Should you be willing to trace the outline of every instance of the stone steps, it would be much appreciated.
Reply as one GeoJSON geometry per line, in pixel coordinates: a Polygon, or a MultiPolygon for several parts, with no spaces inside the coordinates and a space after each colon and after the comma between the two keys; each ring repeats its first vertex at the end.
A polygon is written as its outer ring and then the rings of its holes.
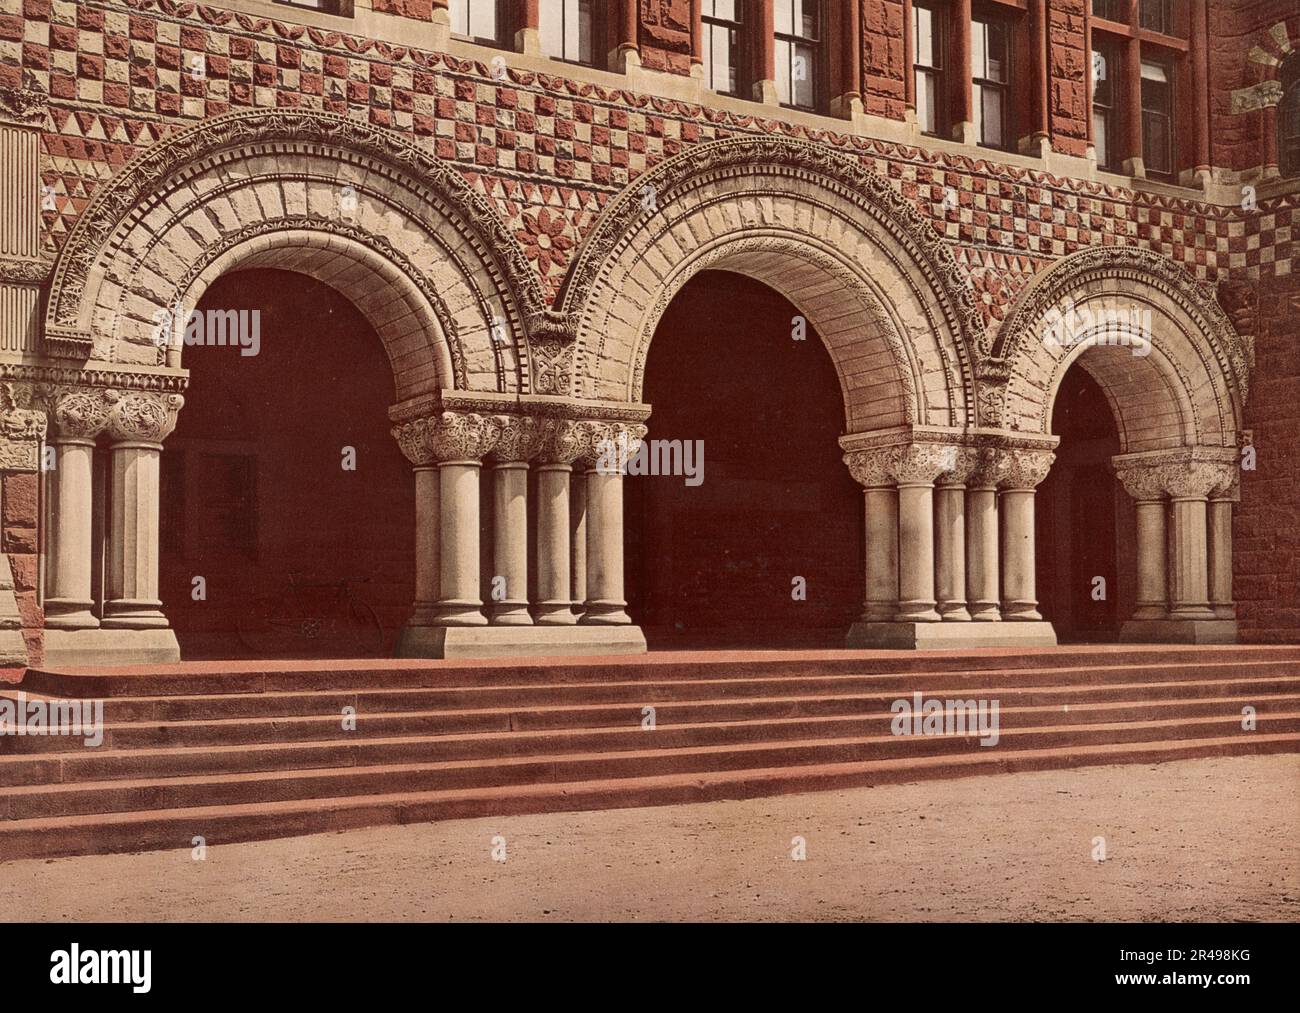
{"type": "Polygon", "coordinates": [[[388,822],[720,798],[1022,769],[1300,749],[1300,650],[1293,648],[1216,648],[1202,651],[1126,648],[1007,653],[997,667],[987,655],[941,657],[929,668],[925,656],[834,653],[658,656],[557,662],[556,678],[544,678],[545,665],[375,662],[370,666],[266,663],[262,669],[104,672],[66,676],[32,672],[19,688],[31,697],[67,698],[93,689],[105,693],[104,744],[88,749],[79,738],[0,737],[0,859],[148,848],[187,848],[196,834],[213,844],[388,822]],[[934,699],[999,700],[999,744],[981,747],[976,734],[893,736],[890,703],[917,692],[934,699]],[[1258,729],[1242,730],[1242,708],[1256,709],[1258,729]],[[356,730],[342,730],[344,706],[357,708],[356,730]],[[642,729],[643,706],[655,706],[655,729],[642,729]]]}

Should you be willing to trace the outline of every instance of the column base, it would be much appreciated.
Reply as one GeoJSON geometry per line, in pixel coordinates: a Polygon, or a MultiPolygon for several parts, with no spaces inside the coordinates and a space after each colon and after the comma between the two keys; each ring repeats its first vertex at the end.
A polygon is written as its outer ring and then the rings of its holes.
{"type": "Polygon", "coordinates": [[[575,613],[571,601],[555,601],[551,602],[541,602],[534,607],[535,624],[546,626],[572,626],[578,623],[579,615],[575,613]]]}
{"type": "Polygon", "coordinates": [[[846,646],[851,649],[955,649],[985,647],[1031,647],[1056,646],[1057,642],[1051,623],[1043,622],[992,623],[958,622],[922,623],[854,623],[846,638],[846,646]]]}
{"type": "Polygon", "coordinates": [[[402,630],[394,652],[397,657],[420,658],[531,657],[646,653],[646,639],[638,625],[549,627],[535,625],[526,627],[407,627],[402,630]]]}
{"type": "Polygon", "coordinates": [[[1238,642],[1237,620],[1185,620],[1169,619],[1165,620],[1130,620],[1124,623],[1120,630],[1119,639],[1121,643],[1204,644],[1229,644],[1238,642]]]}
{"type": "Polygon", "coordinates": [[[66,667],[148,664],[169,664],[182,660],[174,631],[169,628],[119,629],[106,628],[67,630],[46,628],[44,632],[44,668],[53,671],[66,667]]]}

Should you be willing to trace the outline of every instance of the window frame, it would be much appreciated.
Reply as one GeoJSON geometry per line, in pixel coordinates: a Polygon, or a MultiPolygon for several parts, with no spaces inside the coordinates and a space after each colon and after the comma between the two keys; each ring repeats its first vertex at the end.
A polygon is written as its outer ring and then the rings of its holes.
{"type": "Polygon", "coordinates": [[[1174,134],[1177,122],[1177,91],[1176,68],[1173,61],[1163,57],[1143,55],[1137,69],[1138,86],[1140,90],[1139,103],[1142,118],[1141,129],[1143,166],[1148,177],[1163,180],[1172,180],[1177,173],[1178,149],[1174,134]],[[1167,94],[1167,109],[1163,112],[1148,108],[1146,97],[1146,83],[1149,79],[1142,74],[1142,68],[1147,65],[1160,68],[1165,76],[1164,86],[1167,94]],[[1148,127],[1149,117],[1162,116],[1166,119],[1165,132],[1165,153],[1168,165],[1167,169],[1154,169],[1149,155],[1152,144],[1152,133],[1148,127]]]}
{"type": "MultiPolygon", "coordinates": [[[[605,54],[608,48],[607,41],[609,4],[591,0],[571,0],[580,8],[583,3],[589,4],[591,23],[589,43],[591,51],[589,60],[547,53],[543,43],[542,54],[549,59],[578,66],[593,67],[603,67],[605,54]]],[[[562,47],[567,44],[567,33],[565,28],[570,0],[558,0],[560,6],[562,47]]],[[[545,16],[544,7],[545,0],[539,3],[539,19],[538,32],[540,45],[542,36],[542,20],[545,16]]]]}
{"type": "Polygon", "coordinates": [[[1168,36],[1174,36],[1175,18],[1171,0],[1138,0],[1138,14],[1137,25],[1142,30],[1168,36]],[[1147,13],[1153,10],[1159,14],[1156,24],[1148,23],[1147,13]]]}
{"type": "Polygon", "coordinates": [[[1089,9],[1092,17],[1108,21],[1117,24],[1126,24],[1126,18],[1120,7],[1121,0],[1091,0],[1089,9]]]}
{"type": "Polygon", "coordinates": [[[745,71],[747,57],[745,7],[745,0],[734,0],[735,21],[712,14],[705,14],[707,0],[701,0],[701,61],[705,76],[705,86],[716,94],[743,99],[746,88],[745,71]],[[729,66],[734,79],[734,90],[722,90],[715,87],[713,81],[712,58],[715,29],[727,32],[729,53],[729,66]]]}
{"type": "MultiPolygon", "coordinates": [[[[452,38],[460,41],[491,48],[511,49],[513,33],[510,28],[512,3],[508,0],[481,0],[479,1],[495,4],[495,15],[497,38],[491,39],[456,32],[453,23],[451,31],[452,38]]],[[[463,0],[466,6],[467,29],[472,23],[472,5],[476,0],[463,0]]],[[[449,0],[448,15],[452,17],[452,7],[458,0],[449,0]]]]}
{"type": "MultiPolygon", "coordinates": [[[[826,102],[826,85],[828,22],[829,12],[826,0],[802,0],[806,4],[810,4],[815,12],[817,36],[811,37],[782,32],[774,28],[773,44],[774,50],[774,61],[778,78],[776,82],[778,96],[781,88],[783,69],[780,65],[779,52],[783,43],[789,46],[790,58],[783,72],[789,74],[787,89],[790,95],[790,101],[780,103],[782,107],[811,112],[821,112],[826,102]],[[794,84],[793,69],[800,47],[810,50],[812,57],[809,77],[812,93],[812,104],[802,104],[794,101],[794,84]]],[[[794,4],[797,0],[774,0],[774,4],[794,4]]],[[[792,28],[794,20],[792,9],[791,14],[792,28]]]]}
{"type": "Polygon", "coordinates": [[[976,142],[978,146],[993,150],[1008,151],[1013,149],[1011,97],[1014,84],[1013,75],[1014,53],[1013,47],[1014,27],[1009,19],[996,15],[976,15],[971,18],[971,55],[972,65],[968,70],[971,82],[971,112],[976,118],[980,136],[976,142]],[[1000,81],[975,76],[974,63],[976,56],[976,35],[974,27],[977,23],[985,26],[985,50],[983,57],[986,69],[988,62],[988,29],[996,26],[1003,34],[1004,53],[1003,64],[1005,68],[1004,80],[1000,81]],[[1000,114],[1001,144],[993,144],[984,140],[984,113],[982,99],[985,90],[990,90],[1001,95],[1000,114]]]}
{"type": "Polygon", "coordinates": [[[1107,71],[1105,79],[1109,87],[1109,104],[1098,103],[1095,73],[1095,59],[1090,65],[1090,72],[1095,76],[1091,80],[1092,114],[1094,125],[1094,147],[1096,140],[1095,122],[1099,106],[1103,110],[1106,123],[1105,158],[1097,158],[1097,167],[1104,171],[1119,173],[1122,167],[1117,159],[1118,143],[1122,143],[1123,133],[1122,115],[1123,105],[1123,93],[1121,89],[1124,75],[1116,71],[1123,65],[1118,46],[1108,38],[1093,38],[1093,52],[1102,56],[1106,62],[1107,71]]]}
{"type": "Polygon", "coordinates": [[[934,81],[934,130],[926,130],[920,122],[920,114],[917,110],[918,125],[924,136],[947,138],[951,132],[950,113],[949,77],[947,63],[949,31],[946,7],[938,3],[914,2],[912,11],[913,21],[911,28],[912,50],[910,57],[913,68],[913,94],[916,99],[921,93],[922,77],[934,81]],[[917,13],[921,9],[930,15],[933,42],[932,54],[940,61],[934,65],[919,63],[917,58],[919,41],[917,13]]]}

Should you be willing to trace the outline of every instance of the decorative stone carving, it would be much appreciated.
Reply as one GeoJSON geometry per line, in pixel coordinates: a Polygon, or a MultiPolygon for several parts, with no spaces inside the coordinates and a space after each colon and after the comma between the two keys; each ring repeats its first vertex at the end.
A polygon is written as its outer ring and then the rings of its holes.
{"type": "Polygon", "coordinates": [[[953,444],[913,444],[899,448],[896,456],[891,462],[891,470],[894,478],[900,484],[932,483],[942,474],[952,471],[957,467],[961,448],[953,444]]]}
{"type": "Polygon", "coordinates": [[[531,459],[537,451],[538,431],[537,420],[529,416],[502,414],[494,417],[493,422],[497,428],[497,437],[491,452],[492,457],[499,462],[525,462],[531,459]]]}
{"type": "Polygon", "coordinates": [[[1120,456],[1112,459],[1116,475],[1131,497],[1139,502],[1166,498],[1204,498],[1218,490],[1233,488],[1239,478],[1239,466],[1233,448],[1191,447],[1167,452],[1120,456]]]}
{"type": "Polygon", "coordinates": [[[1117,463],[1115,467],[1116,477],[1124,487],[1129,496],[1139,502],[1159,500],[1164,498],[1165,493],[1163,476],[1159,468],[1149,465],[1133,464],[1123,465],[1117,463]]]}
{"type": "Polygon", "coordinates": [[[112,391],[115,401],[107,422],[107,430],[114,441],[136,441],[160,444],[174,429],[185,398],[178,394],[152,394],[148,393],[112,391]]]}
{"type": "Polygon", "coordinates": [[[0,120],[24,126],[39,126],[45,115],[48,103],[48,96],[30,69],[23,72],[23,82],[21,86],[0,86],[0,120]]]}
{"type": "Polygon", "coordinates": [[[579,423],[566,419],[544,419],[539,421],[538,438],[538,459],[541,463],[571,465],[583,455],[582,434],[579,429],[579,423]]]}
{"type": "Polygon", "coordinates": [[[1165,490],[1172,499],[1198,499],[1207,498],[1211,492],[1223,485],[1230,485],[1236,470],[1227,464],[1216,462],[1192,461],[1183,464],[1167,466],[1160,469],[1165,490]]]}
{"type": "Polygon", "coordinates": [[[443,412],[439,417],[430,420],[425,434],[433,460],[441,463],[452,461],[477,461],[488,455],[494,448],[500,433],[500,425],[496,417],[471,413],[443,412]]]}
{"type": "Polygon", "coordinates": [[[106,426],[117,399],[117,392],[106,388],[75,388],[53,388],[42,392],[42,398],[48,407],[48,413],[58,434],[65,437],[84,439],[94,439],[106,426]]]}
{"type": "Polygon", "coordinates": [[[1021,448],[1009,448],[1001,452],[1003,460],[1001,465],[1002,471],[998,486],[1004,490],[1025,491],[1033,490],[1045,479],[1055,459],[1055,454],[1049,451],[1034,450],[1021,448]]]}
{"type": "Polygon", "coordinates": [[[584,421],[579,424],[578,429],[582,460],[587,466],[621,472],[625,470],[629,461],[636,455],[647,432],[647,426],[627,423],[584,421]]]}
{"type": "Polygon", "coordinates": [[[0,383],[0,471],[37,471],[39,466],[39,444],[45,437],[47,422],[45,412],[33,408],[34,395],[31,386],[24,384],[0,383]]]}
{"type": "Polygon", "coordinates": [[[965,486],[974,473],[980,462],[979,451],[974,448],[966,447],[954,447],[951,466],[946,468],[936,479],[936,486],[965,486]]]}
{"type": "Polygon", "coordinates": [[[891,447],[872,450],[859,450],[846,453],[843,459],[853,478],[865,488],[878,488],[891,486],[893,482],[893,471],[895,459],[898,455],[898,448],[891,447]]]}

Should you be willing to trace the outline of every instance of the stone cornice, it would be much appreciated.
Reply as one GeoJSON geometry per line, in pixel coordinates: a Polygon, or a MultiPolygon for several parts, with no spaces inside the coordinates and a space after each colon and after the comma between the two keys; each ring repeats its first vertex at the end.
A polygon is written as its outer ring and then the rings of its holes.
{"type": "Polygon", "coordinates": [[[538,419],[558,419],[578,421],[644,423],[651,414],[651,405],[629,402],[608,402],[543,395],[509,394],[452,390],[443,390],[413,398],[389,407],[389,420],[398,424],[446,412],[451,412],[529,416],[538,419]]]}
{"type": "Polygon", "coordinates": [[[105,368],[68,366],[18,362],[0,362],[0,382],[12,382],[66,387],[73,386],[145,391],[159,393],[183,393],[188,386],[189,374],[181,371],[136,371],[105,368]]]}

